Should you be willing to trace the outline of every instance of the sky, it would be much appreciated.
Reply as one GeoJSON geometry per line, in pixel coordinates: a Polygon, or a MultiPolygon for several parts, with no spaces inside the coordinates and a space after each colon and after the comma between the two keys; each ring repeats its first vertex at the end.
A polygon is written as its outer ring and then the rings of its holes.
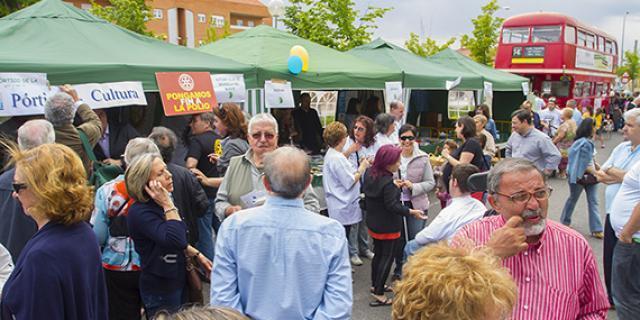
{"type": "MultiPolygon", "coordinates": [[[[473,29],[471,20],[481,13],[481,7],[489,1],[487,0],[354,0],[357,8],[363,12],[368,6],[383,7],[394,7],[383,18],[378,20],[378,29],[374,31],[374,38],[381,37],[388,41],[403,46],[411,31],[422,36],[428,36],[436,40],[440,43],[452,37],[460,38],[461,34],[470,34],[473,29]]],[[[640,0],[537,0],[531,1],[499,0],[498,4],[502,7],[496,15],[505,18],[524,13],[542,11],[557,12],[571,16],[585,24],[596,27],[615,37],[621,47],[623,23],[623,18],[627,12],[624,47],[625,51],[633,48],[634,39],[640,41],[640,0]]],[[[270,0],[260,0],[267,5],[270,0]]],[[[460,47],[457,41],[453,48],[460,47]]]]}

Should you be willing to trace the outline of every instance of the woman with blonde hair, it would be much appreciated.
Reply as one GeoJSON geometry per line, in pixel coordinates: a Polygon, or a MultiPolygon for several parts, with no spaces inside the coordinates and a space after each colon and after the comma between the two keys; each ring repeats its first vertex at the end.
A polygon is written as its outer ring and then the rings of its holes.
{"type": "Polygon", "coordinates": [[[171,314],[165,311],[162,311],[158,313],[154,320],[249,320],[249,318],[243,315],[235,309],[224,307],[203,306],[201,307],[195,307],[182,310],[174,314],[171,314]]]}
{"type": "Polygon", "coordinates": [[[578,112],[566,107],[561,113],[561,118],[562,122],[557,131],[555,136],[552,141],[558,148],[562,157],[561,161],[558,167],[559,173],[559,178],[566,179],[566,171],[568,160],[568,151],[572,144],[575,138],[577,127],[575,120],[573,120],[573,112],[578,112]]]}
{"type": "Polygon", "coordinates": [[[16,168],[13,185],[13,196],[19,200],[25,213],[36,222],[38,230],[22,251],[13,272],[4,286],[0,318],[6,319],[108,319],[107,293],[101,260],[101,255],[96,238],[88,222],[93,204],[93,189],[87,185],[86,175],[82,162],[77,154],[69,147],[59,144],[45,144],[26,151],[8,148],[16,168]]]}
{"type": "Polygon", "coordinates": [[[396,294],[393,305],[392,314],[392,319],[397,320],[429,319],[448,320],[474,320],[478,319],[493,320],[505,319],[509,317],[515,304],[517,288],[507,269],[502,266],[499,258],[483,250],[467,248],[452,248],[444,242],[424,247],[408,260],[403,271],[403,279],[396,284],[394,290],[396,294]]]}

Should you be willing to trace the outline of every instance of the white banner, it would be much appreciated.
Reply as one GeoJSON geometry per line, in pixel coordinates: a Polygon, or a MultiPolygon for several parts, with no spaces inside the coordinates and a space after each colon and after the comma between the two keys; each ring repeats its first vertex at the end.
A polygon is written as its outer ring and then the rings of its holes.
{"type": "Polygon", "coordinates": [[[402,102],[402,93],[403,89],[402,86],[402,82],[397,81],[399,82],[385,82],[385,95],[387,103],[387,105],[394,101],[398,101],[402,102]]]}
{"type": "Polygon", "coordinates": [[[107,108],[119,106],[138,105],[148,105],[141,82],[132,82],[124,82],[104,83],[100,84],[96,83],[73,85],[73,88],[77,91],[79,98],[87,104],[93,109],[107,108]]]}
{"type": "Polygon", "coordinates": [[[294,108],[295,106],[292,92],[291,83],[287,81],[279,82],[265,81],[264,93],[265,95],[266,108],[270,109],[273,108],[294,108]]]}
{"type": "Polygon", "coordinates": [[[246,91],[244,78],[243,74],[213,74],[211,77],[216,97],[218,103],[233,102],[246,102],[246,91]]]}
{"type": "Polygon", "coordinates": [[[0,73],[0,116],[5,117],[25,115],[30,115],[43,114],[45,101],[50,94],[46,74],[42,73],[0,73]]]}
{"type": "Polygon", "coordinates": [[[446,90],[450,90],[454,88],[460,84],[462,79],[463,78],[459,77],[457,79],[453,81],[448,81],[450,80],[445,81],[445,86],[446,90]]]}

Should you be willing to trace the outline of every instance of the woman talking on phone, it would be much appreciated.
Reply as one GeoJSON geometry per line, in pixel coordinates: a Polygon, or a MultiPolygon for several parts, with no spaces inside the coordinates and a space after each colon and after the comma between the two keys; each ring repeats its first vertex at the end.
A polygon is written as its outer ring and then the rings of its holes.
{"type": "Polygon", "coordinates": [[[129,195],[136,202],[130,207],[127,220],[130,236],[141,259],[140,294],[146,311],[146,315],[149,320],[160,310],[177,311],[183,303],[183,293],[186,281],[186,256],[195,257],[209,275],[211,268],[211,262],[196,249],[187,244],[187,228],[173,202],[169,194],[173,189],[172,176],[159,154],[145,154],[136,158],[125,173],[125,182],[129,195]]]}

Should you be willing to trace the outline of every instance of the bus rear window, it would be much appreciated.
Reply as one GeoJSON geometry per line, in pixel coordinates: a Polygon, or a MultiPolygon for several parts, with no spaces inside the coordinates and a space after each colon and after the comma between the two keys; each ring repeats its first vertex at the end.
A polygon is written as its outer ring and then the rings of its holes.
{"type": "Polygon", "coordinates": [[[523,28],[504,28],[502,35],[502,43],[508,44],[515,43],[524,43],[528,42],[529,36],[529,27],[523,28]]]}
{"type": "Polygon", "coordinates": [[[532,30],[532,40],[534,43],[557,42],[559,41],[562,29],[561,26],[534,26],[532,30]]]}
{"type": "Polygon", "coordinates": [[[559,97],[569,97],[569,92],[570,82],[560,81],[544,81],[542,84],[542,91],[552,96],[559,97]]]}

